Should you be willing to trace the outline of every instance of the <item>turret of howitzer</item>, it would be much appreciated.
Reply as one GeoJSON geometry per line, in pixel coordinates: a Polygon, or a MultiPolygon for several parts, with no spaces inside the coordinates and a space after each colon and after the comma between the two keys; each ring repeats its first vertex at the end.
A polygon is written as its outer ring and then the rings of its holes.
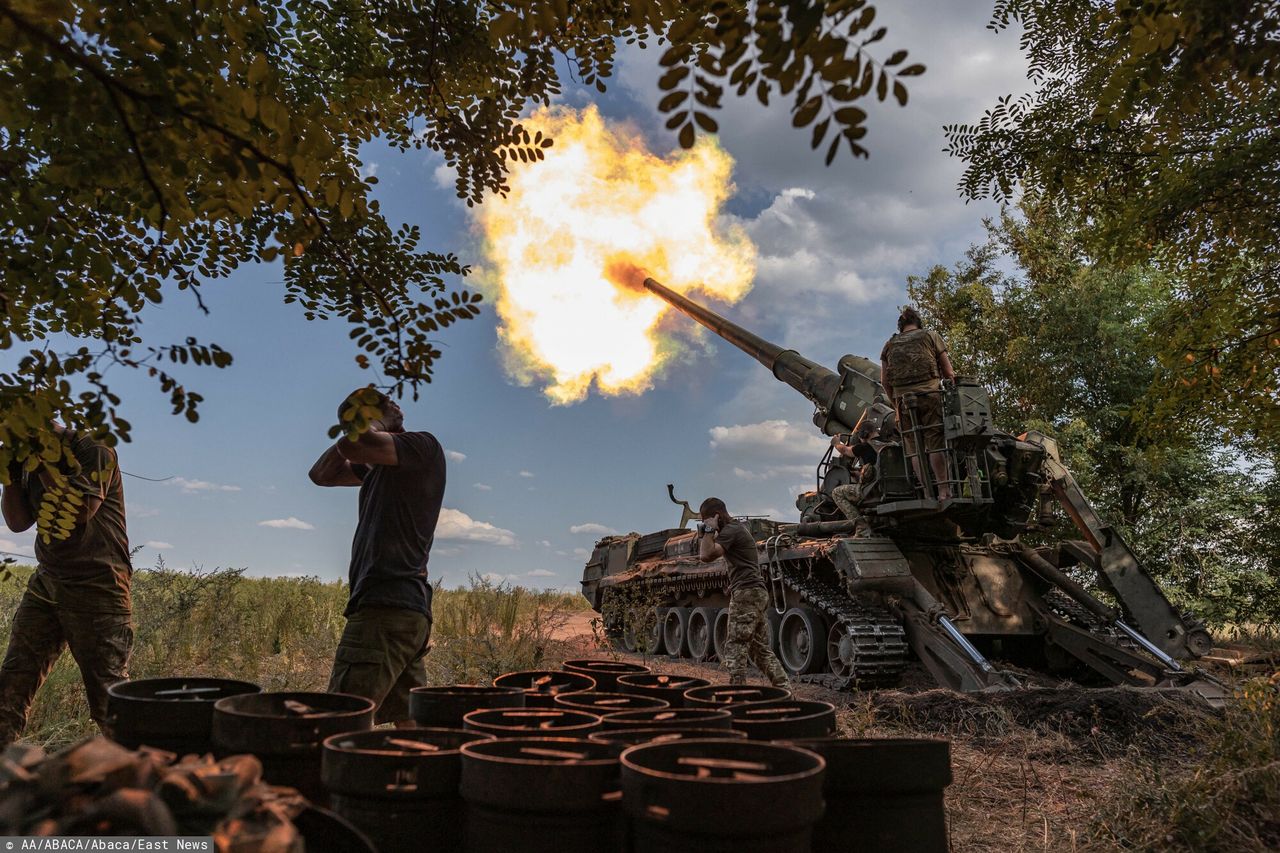
{"type": "Polygon", "coordinates": [[[701,305],[671,290],[653,278],[644,278],[643,287],[692,319],[748,354],[768,369],[778,379],[802,394],[815,405],[814,424],[827,435],[851,433],[863,422],[882,429],[886,419],[893,420],[893,410],[883,398],[879,365],[863,356],[845,355],[838,363],[839,373],[809,359],[792,349],[785,349],[754,334],[701,305]]]}

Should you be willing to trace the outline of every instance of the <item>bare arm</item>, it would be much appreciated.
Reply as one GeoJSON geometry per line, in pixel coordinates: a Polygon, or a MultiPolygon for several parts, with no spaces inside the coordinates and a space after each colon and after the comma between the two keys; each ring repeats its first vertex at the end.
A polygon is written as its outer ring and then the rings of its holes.
{"type": "Polygon", "coordinates": [[[947,352],[944,351],[939,354],[938,363],[943,378],[952,381],[954,381],[956,375],[947,352]]]}
{"type": "Polygon", "coordinates": [[[328,448],[313,465],[309,473],[309,477],[314,484],[321,486],[357,486],[361,484],[361,478],[352,470],[351,465],[340,453],[336,445],[328,448]]]}
{"type": "Polygon", "coordinates": [[[354,442],[345,438],[338,441],[334,446],[339,454],[350,463],[370,465],[397,466],[399,461],[393,434],[375,428],[363,433],[354,442]]]}
{"type": "Polygon", "coordinates": [[[6,525],[12,532],[22,532],[30,528],[35,522],[35,516],[27,490],[22,484],[21,477],[15,478],[11,477],[11,484],[3,487],[3,493],[0,497],[0,508],[6,525]]]}
{"type": "Polygon", "coordinates": [[[724,549],[715,540],[715,534],[709,532],[703,533],[699,541],[699,559],[703,562],[711,562],[724,556],[724,549]]]}

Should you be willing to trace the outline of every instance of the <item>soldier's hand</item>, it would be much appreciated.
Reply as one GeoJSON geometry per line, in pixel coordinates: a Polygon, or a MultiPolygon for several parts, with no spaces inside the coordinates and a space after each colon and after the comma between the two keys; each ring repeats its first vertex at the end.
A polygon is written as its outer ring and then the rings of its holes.
{"type": "Polygon", "coordinates": [[[698,536],[702,536],[706,534],[707,530],[705,524],[701,521],[696,522],[696,531],[698,536]]]}

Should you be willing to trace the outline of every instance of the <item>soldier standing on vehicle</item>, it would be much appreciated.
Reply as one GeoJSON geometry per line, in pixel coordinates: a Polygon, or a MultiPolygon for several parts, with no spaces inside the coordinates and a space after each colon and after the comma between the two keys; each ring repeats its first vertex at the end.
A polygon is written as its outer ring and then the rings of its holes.
{"type": "Polygon", "coordinates": [[[23,532],[35,525],[42,501],[60,499],[50,491],[70,491],[59,500],[74,502],[80,508],[65,539],[37,536],[34,548],[38,564],[13,617],[8,647],[0,671],[0,748],[21,735],[35,694],[67,646],[80,670],[92,719],[101,727],[107,712],[107,687],[126,677],[134,636],[131,614],[131,565],[121,473],[114,450],[87,435],[55,423],[51,426],[72,454],[56,463],[66,482],[61,484],[48,472],[26,472],[19,464],[11,463],[0,504],[5,523],[14,532],[23,532]]]}
{"type": "Polygon", "coordinates": [[[413,726],[408,703],[411,688],[427,685],[424,658],[428,649],[432,620],[432,589],[428,581],[427,564],[445,488],[445,459],[441,444],[428,431],[405,432],[403,414],[396,402],[370,387],[354,391],[339,408],[339,421],[350,420],[353,407],[372,407],[382,414],[354,441],[343,437],[321,455],[310,471],[311,481],[320,486],[359,486],[358,516],[349,571],[350,595],[344,614],[348,620],[336,653],[328,691],[358,695],[378,703],[375,721],[404,727],[413,726]]]}
{"type": "Polygon", "coordinates": [[[897,323],[899,331],[887,341],[881,353],[882,383],[886,397],[895,404],[899,429],[902,433],[906,452],[911,459],[918,480],[924,482],[919,462],[921,452],[927,452],[939,501],[950,498],[946,460],[941,451],[943,447],[941,380],[954,381],[955,376],[943,338],[935,331],[923,329],[920,316],[914,308],[906,307],[902,311],[897,323]],[[916,447],[916,438],[910,430],[911,419],[907,417],[904,399],[907,394],[915,394],[915,423],[919,426],[924,448],[916,447]]]}
{"type": "Polygon", "coordinates": [[[699,542],[699,557],[702,562],[711,562],[723,556],[729,568],[728,590],[730,598],[725,662],[730,674],[730,684],[745,684],[748,664],[753,662],[773,685],[789,688],[789,682],[785,671],[769,647],[765,621],[765,611],[769,596],[759,564],[755,539],[746,527],[729,516],[725,503],[717,497],[704,500],[700,507],[699,542]]]}

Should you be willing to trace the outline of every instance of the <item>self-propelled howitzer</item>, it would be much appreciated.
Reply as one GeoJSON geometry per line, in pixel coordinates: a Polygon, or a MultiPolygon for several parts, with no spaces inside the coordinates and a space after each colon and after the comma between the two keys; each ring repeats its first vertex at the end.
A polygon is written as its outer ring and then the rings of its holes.
{"type": "MultiPolygon", "coordinates": [[[[944,444],[927,450],[945,455],[945,478],[935,483],[923,449],[913,465],[900,438],[917,428],[915,414],[921,398],[904,396],[896,410],[883,395],[878,364],[864,357],[846,354],[834,371],[796,352],[765,340],[648,277],[643,287],[752,357],[814,405],[813,423],[824,433],[852,446],[853,454],[826,453],[816,466],[815,489],[798,498],[799,522],[748,517],[771,589],[773,640],[784,666],[796,677],[824,676],[863,686],[893,684],[914,655],[942,685],[963,690],[1009,689],[1020,682],[997,663],[1129,685],[1193,684],[1207,694],[1215,687],[1190,675],[1178,661],[1206,653],[1210,637],[1200,624],[1176,611],[1116,530],[1096,514],[1059,458],[1055,441],[1039,432],[1013,436],[994,429],[985,388],[963,377],[941,388],[944,444]],[[1084,537],[1033,547],[1021,541],[1022,533],[1049,530],[1060,505],[1084,537]],[[836,487],[857,482],[860,524],[845,516],[830,497],[836,487]],[[1094,594],[1070,576],[1080,569],[1093,571],[1114,605],[1094,594]]],[[[727,620],[724,562],[699,563],[694,534],[685,528],[691,514],[686,503],[680,527],[643,535],[608,536],[599,541],[584,571],[583,591],[621,644],[706,660],[722,651],[727,620]]]]}

